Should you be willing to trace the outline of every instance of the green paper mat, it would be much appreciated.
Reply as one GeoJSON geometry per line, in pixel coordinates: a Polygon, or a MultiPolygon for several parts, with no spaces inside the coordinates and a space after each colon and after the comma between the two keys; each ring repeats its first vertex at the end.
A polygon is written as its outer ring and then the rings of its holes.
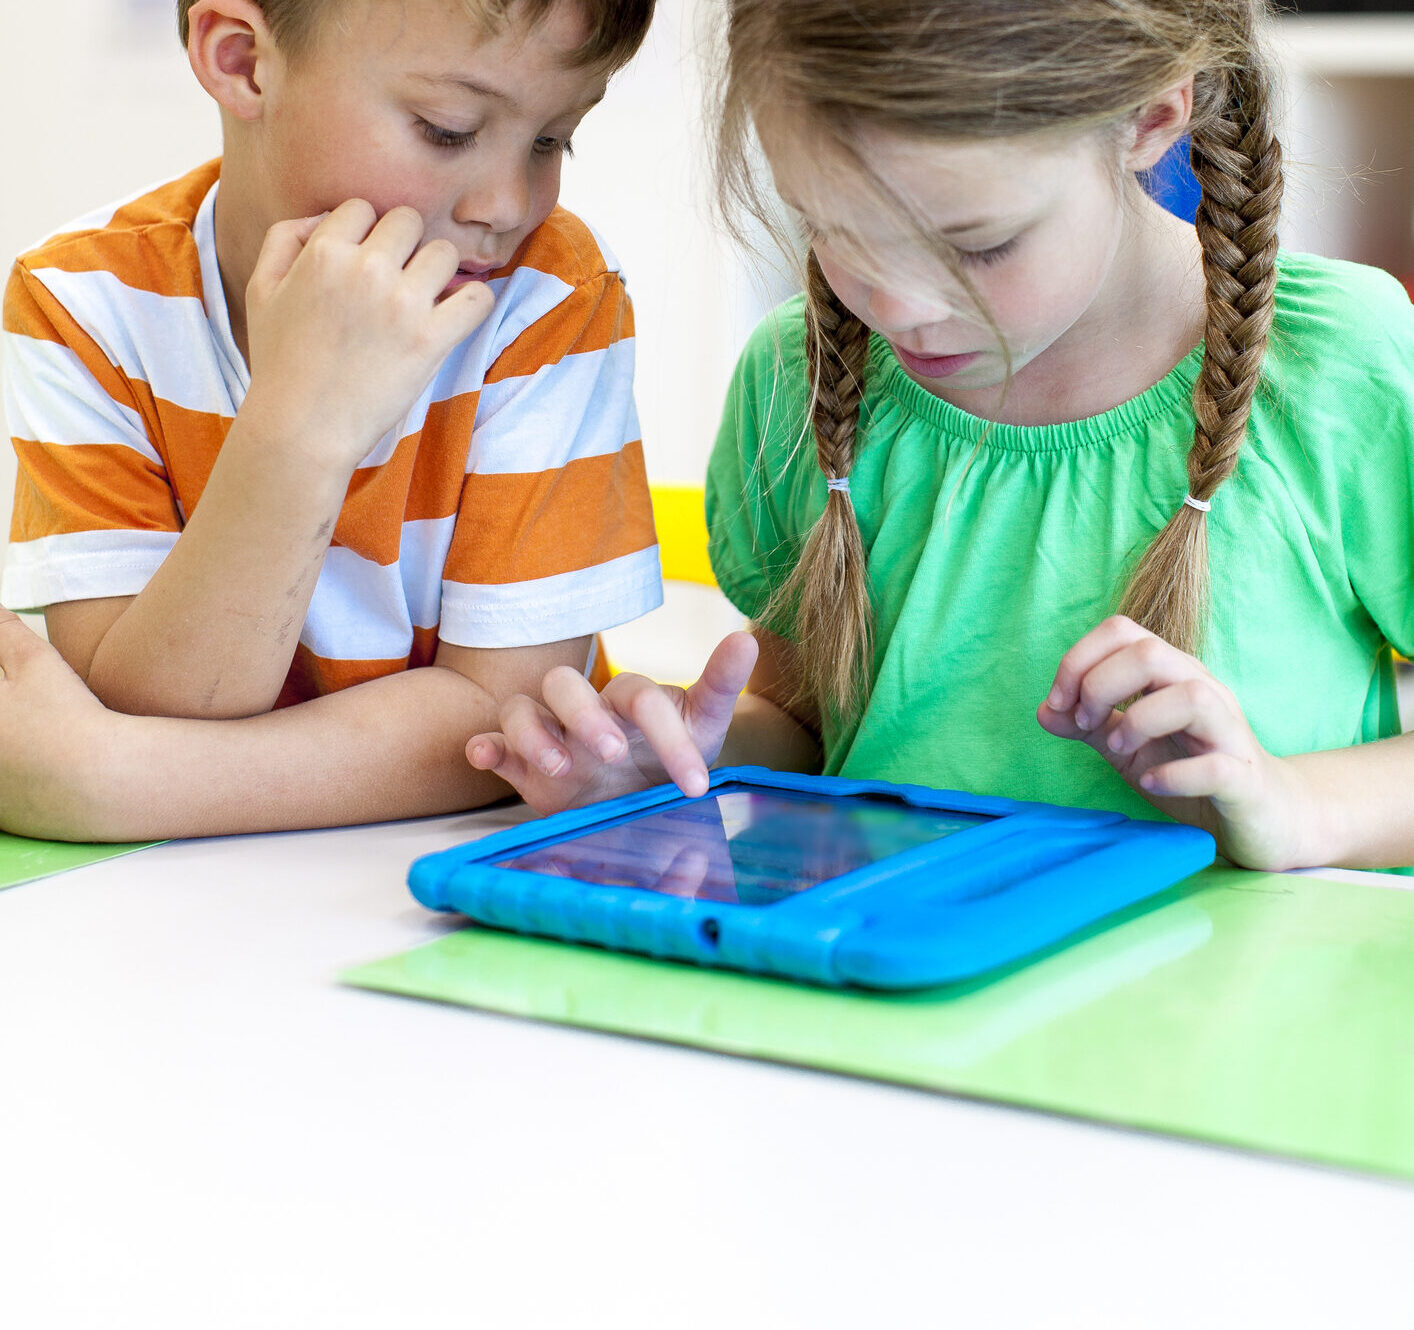
{"type": "Polygon", "coordinates": [[[146,848],[158,842],[112,844],[83,844],[34,840],[0,832],[0,890],[98,861],[146,848]]]}
{"type": "Polygon", "coordinates": [[[1213,867],[1120,921],[987,981],[896,997],[829,991],[467,927],[402,955],[354,968],[341,977],[352,985],[960,1094],[1414,1179],[1414,891],[1213,867]]]}

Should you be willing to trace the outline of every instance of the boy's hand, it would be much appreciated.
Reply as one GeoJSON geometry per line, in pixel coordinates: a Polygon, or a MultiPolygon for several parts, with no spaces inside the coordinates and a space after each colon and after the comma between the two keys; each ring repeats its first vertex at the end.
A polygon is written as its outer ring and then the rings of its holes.
{"type": "Polygon", "coordinates": [[[1194,659],[1123,616],[1111,617],[1082,638],[1062,658],[1050,692],[1037,711],[1038,721],[1050,734],[1083,741],[1103,756],[1138,793],[1175,819],[1211,831],[1222,854],[1239,865],[1275,871],[1316,862],[1307,846],[1320,819],[1317,801],[1292,764],[1269,754],[1255,737],[1232,693],[1194,659]]]}
{"type": "Polygon", "coordinates": [[[53,648],[9,611],[0,610],[0,757],[0,828],[18,835],[80,840],[102,835],[93,822],[105,783],[108,731],[122,721],[106,710],[53,648]]]}
{"type": "Polygon", "coordinates": [[[423,220],[413,208],[397,206],[378,219],[369,203],[350,199],[325,216],[278,222],[267,234],[246,292],[251,383],[242,415],[258,422],[263,434],[309,450],[313,460],[351,473],[380,437],[396,424],[456,345],[480,325],[492,307],[493,297],[485,283],[469,282],[441,299],[461,260],[453,243],[438,239],[423,245],[423,220]]]}
{"type": "Polygon", "coordinates": [[[707,769],[719,753],[738,697],[750,678],[758,647],[751,633],[735,632],[714,649],[698,682],[689,688],[661,685],[638,674],[617,674],[600,694],[581,673],[563,666],[548,673],[542,686],[543,704],[521,694],[501,707],[501,731],[474,736],[467,744],[467,758],[475,768],[491,771],[513,786],[530,807],[543,814],[582,805],[672,780],[688,795],[702,795],[708,787],[707,769]]]}

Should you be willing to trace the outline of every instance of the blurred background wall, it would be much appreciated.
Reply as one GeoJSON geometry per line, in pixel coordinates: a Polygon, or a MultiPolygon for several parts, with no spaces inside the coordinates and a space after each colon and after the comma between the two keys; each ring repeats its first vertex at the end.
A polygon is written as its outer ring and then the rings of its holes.
{"type": "MultiPolygon", "coordinates": [[[[639,358],[638,398],[650,471],[659,480],[698,480],[716,426],[721,394],[744,333],[781,290],[766,291],[714,228],[701,117],[700,34],[720,0],[662,0],[645,48],[576,135],[576,156],[565,167],[564,202],[591,220],[620,255],[636,305],[639,358]]],[[[0,258],[8,258],[83,211],[185,170],[220,151],[217,113],[191,75],[175,33],[174,0],[2,0],[0,15],[0,258]]],[[[1286,243],[1381,264],[1405,276],[1414,275],[1414,15],[1284,17],[1276,34],[1287,88],[1285,117],[1294,169],[1285,232],[1286,243]]],[[[7,510],[13,479],[13,454],[0,447],[0,506],[7,510]]]]}

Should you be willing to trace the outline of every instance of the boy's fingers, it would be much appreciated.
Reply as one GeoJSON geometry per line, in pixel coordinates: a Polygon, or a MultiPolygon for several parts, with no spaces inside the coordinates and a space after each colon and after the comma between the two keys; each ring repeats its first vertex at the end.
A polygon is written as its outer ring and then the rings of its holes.
{"type": "Polygon", "coordinates": [[[475,736],[466,744],[466,755],[469,762],[475,769],[486,771],[499,777],[519,792],[524,792],[528,782],[535,774],[521,757],[508,749],[501,734],[489,733],[475,736]]]}
{"type": "Polygon", "coordinates": [[[379,218],[367,233],[363,243],[365,248],[386,256],[400,266],[405,265],[417,252],[425,231],[423,219],[416,209],[406,205],[400,205],[390,209],[379,218]]]}
{"type": "Polygon", "coordinates": [[[445,289],[457,271],[460,263],[460,256],[456,248],[449,240],[436,239],[420,246],[406,262],[404,269],[409,278],[414,279],[428,291],[430,300],[435,300],[445,289]]]}
{"type": "Polygon", "coordinates": [[[623,758],[628,750],[627,740],[600,694],[582,673],[567,666],[551,670],[542,682],[542,695],[547,707],[557,717],[567,733],[606,763],[614,763],[623,758]]]}
{"type": "Polygon", "coordinates": [[[493,732],[475,735],[466,743],[466,757],[473,767],[482,770],[494,770],[505,758],[507,753],[503,736],[498,733],[493,732]]]}
{"type": "Polygon", "coordinates": [[[250,286],[260,290],[277,284],[288,272],[310,238],[329,214],[324,214],[287,220],[275,223],[266,233],[250,281],[250,286]]]}
{"type": "Polygon", "coordinates": [[[517,695],[501,707],[501,730],[508,750],[547,776],[558,777],[568,773],[572,761],[558,719],[537,701],[524,695],[517,695]]]}
{"type": "MultiPolygon", "coordinates": [[[[325,216],[316,229],[331,239],[360,244],[367,238],[380,220],[372,204],[362,199],[349,199],[340,204],[325,216]]],[[[415,210],[407,209],[415,215],[415,210]]]]}
{"type": "MultiPolygon", "coordinates": [[[[494,296],[489,287],[481,282],[468,282],[435,305],[432,316],[442,341],[450,348],[466,338],[486,319],[494,306],[494,296]]],[[[444,281],[439,291],[446,286],[444,281]]]]}
{"type": "Polygon", "coordinates": [[[612,683],[622,685],[614,691],[613,706],[637,727],[657,757],[667,775],[686,794],[696,796],[706,792],[708,781],[707,768],[701,751],[688,729],[681,707],[682,691],[676,690],[676,696],[652,681],[640,676],[619,676],[612,683]]]}

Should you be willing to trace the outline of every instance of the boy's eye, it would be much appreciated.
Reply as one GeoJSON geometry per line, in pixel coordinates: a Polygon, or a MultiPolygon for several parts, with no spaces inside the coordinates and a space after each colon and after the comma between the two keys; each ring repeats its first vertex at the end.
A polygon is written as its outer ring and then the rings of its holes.
{"type": "Polygon", "coordinates": [[[989,265],[997,263],[1008,256],[1016,248],[1018,238],[1014,237],[1005,242],[987,249],[977,251],[959,250],[961,261],[965,264],[974,264],[989,265]]]}
{"type": "Polygon", "coordinates": [[[427,141],[435,146],[449,148],[459,148],[471,145],[475,141],[476,131],[456,131],[444,128],[419,117],[415,121],[419,131],[427,141]]]}
{"type": "Polygon", "coordinates": [[[573,157],[573,145],[571,139],[567,137],[563,139],[549,136],[543,136],[536,139],[534,145],[534,150],[537,154],[546,155],[558,154],[568,157],[573,157]]]}

